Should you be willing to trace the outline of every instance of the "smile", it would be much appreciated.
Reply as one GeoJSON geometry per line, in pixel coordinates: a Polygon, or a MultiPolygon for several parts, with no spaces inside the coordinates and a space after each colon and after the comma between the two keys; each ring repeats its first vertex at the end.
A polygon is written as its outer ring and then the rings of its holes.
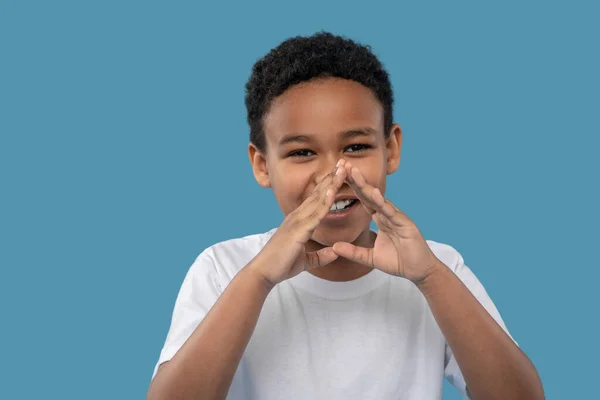
{"type": "Polygon", "coordinates": [[[341,212],[353,206],[357,201],[357,199],[349,199],[347,200],[343,200],[335,202],[331,207],[329,211],[331,213],[336,213],[341,212]]]}

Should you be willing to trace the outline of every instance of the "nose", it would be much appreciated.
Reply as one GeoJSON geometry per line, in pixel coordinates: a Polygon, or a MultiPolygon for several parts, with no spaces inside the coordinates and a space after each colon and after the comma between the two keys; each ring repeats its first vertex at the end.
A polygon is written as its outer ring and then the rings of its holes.
{"type": "Polygon", "coordinates": [[[328,174],[332,172],[338,162],[341,158],[334,156],[330,156],[328,157],[324,157],[320,163],[318,163],[318,170],[315,174],[315,184],[317,184],[323,180],[328,174]]]}

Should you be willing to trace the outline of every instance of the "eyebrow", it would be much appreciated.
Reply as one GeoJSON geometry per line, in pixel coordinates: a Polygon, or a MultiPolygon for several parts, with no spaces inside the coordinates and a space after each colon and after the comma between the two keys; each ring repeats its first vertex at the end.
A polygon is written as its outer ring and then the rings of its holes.
{"type": "MultiPolygon", "coordinates": [[[[363,136],[370,136],[375,135],[377,131],[371,128],[359,128],[343,131],[338,133],[339,139],[349,139],[354,137],[363,136]]],[[[292,133],[284,136],[280,139],[279,143],[280,147],[286,144],[295,142],[298,143],[305,143],[310,142],[314,139],[312,139],[315,135],[300,134],[296,133],[292,133]]]]}

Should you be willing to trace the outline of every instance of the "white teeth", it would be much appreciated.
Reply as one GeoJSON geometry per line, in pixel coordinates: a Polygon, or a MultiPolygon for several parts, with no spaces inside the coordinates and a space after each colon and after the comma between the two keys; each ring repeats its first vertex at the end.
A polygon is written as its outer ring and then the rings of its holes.
{"type": "Polygon", "coordinates": [[[348,206],[348,205],[352,203],[352,200],[342,200],[344,201],[339,201],[335,203],[331,206],[330,211],[335,211],[340,210],[348,206]]]}

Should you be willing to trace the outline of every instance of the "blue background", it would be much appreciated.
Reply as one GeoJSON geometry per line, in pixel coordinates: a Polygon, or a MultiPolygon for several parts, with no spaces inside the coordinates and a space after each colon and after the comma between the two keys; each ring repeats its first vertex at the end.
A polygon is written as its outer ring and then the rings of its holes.
{"type": "MultiPolygon", "coordinates": [[[[355,3],[279,2],[254,4],[135,1],[3,1],[0,6],[0,115],[1,233],[2,381],[0,398],[143,399],[168,330],[175,298],[187,270],[203,248],[222,240],[265,231],[280,224],[282,216],[271,192],[255,184],[247,157],[248,132],[243,95],[252,64],[284,39],[325,29],[371,45],[390,73],[396,96],[395,119],[404,129],[400,170],[389,178],[387,196],[416,222],[426,238],[454,246],[485,286],[512,333],[539,370],[549,399],[584,399],[594,395],[598,370],[598,238],[599,106],[598,7],[589,2],[423,2],[355,3]]],[[[455,389],[446,384],[445,399],[458,399],[455,389]]]]}

